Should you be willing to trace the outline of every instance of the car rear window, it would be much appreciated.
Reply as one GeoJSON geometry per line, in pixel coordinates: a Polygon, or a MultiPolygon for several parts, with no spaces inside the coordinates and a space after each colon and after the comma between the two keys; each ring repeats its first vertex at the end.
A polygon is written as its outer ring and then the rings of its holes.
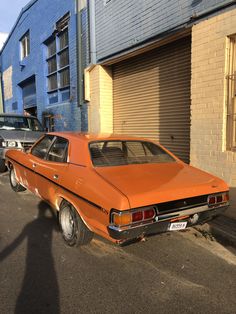
{"type": "Polygon", "coordinates": [[[164,163],[175,162],[175,159],[171,156],[159,146],[151,142],[141,141],[97,141],[89,144],[89,147],[92,161],[94,166],[104,167],[107,166],[116,166],[132,164],[160,163],[164,163]]]}

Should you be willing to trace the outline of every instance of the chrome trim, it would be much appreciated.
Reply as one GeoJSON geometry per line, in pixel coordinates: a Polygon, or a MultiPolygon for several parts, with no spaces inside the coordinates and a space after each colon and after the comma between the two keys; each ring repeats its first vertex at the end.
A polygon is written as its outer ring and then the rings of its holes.
{"type": "Polygon", "coordinates": [[[189,216],[198,213],[203,212],[209,210],[209,209],[208,205],[203,205],[205,206],[200,206],[188,209],[183,209],[177,212],[167,213],[169,214],[163,214],[158,216],[158,221],[164,221],[183,216],[189,216]]]}
{"type": "Polygon", "coordinates": [[[219,202],[214,203],[216,204],[209,204],[209,198],[213,197],[222,196],[222,200],[223,198],[224,193],[226,195],[230,193],[227,191],[226,192],[222,192],[214,194],[212,194],[208,195],[207,201],[209,208],[216,208],[214,207],[222,204],[223,204],[227,203],[225,201],[219,202]]]}
{"type": "Polygon", "coordinates": [[[109,229],[110,229],[121,232],[126,230],[130,230],[137,229],[141,227],[145,227],[153,224],[154,223],[156,222],[152,220],[153,221],[147,221],[140,224],[130,225],[125,225],[121,227],[122,226],[109,225],[109,229]]]}
{"type": "MultiPolygon", "coordinates": [[[[227,207],[229,206],[229,202],[225,203],[212,207],[207,206],[209,205],[200,206],[188,209],[183,209],[177,212],[173,212],[165,214],[160,215],[156,215],[156,217],[150,221],[141,221],[137,223],[132,225],[132,224],[120,226],[117,226],[113,224],[109,225],[109,228],[113,230],[121,232],[122,231],[134,229],[147,226],[156,223],[160,222],[169,221],[172,219],[177,218],[181,218],[181,216],[190,216],[198,213],[205,212],[211,212],[211,211],[227,207]]],[[[119,215],[121,213],[115,212],[119,215]]]]}
{"type": "MultiPolygon", "coordinates": [[[[137,208],[127,211],[113,211],[111,214],[111,221],[112,225],[117,226],[114,224],[114,220],[113,216],[116,215],[121,216],[127,214],[128,214],[132,215],[133,213],[140,212],[140,211],[144,213],[144,212],[148,210],[153,209],[154,213],[154,214],[151,218],[145,219],[143,219],[139,221],[132,223],[134,224],[133,226],[137,224],[141,225],[146,222],[152,220],[156,217],[157,213],[157,211],[156,206],[147,206],[143,207],[137,208]]],[[[131,224],[125,224],[127,225],[122,225],[122,227],[131,226],[131,224]]]]}

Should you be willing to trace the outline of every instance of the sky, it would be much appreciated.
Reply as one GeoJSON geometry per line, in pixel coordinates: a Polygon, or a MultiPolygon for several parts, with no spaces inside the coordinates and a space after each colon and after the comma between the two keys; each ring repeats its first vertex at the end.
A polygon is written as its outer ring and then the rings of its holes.
{"type": "Polygon", "coordinates": [[[0,31],[0,51],[4,43],[7,38],[8,34],[6,33],[1,33],[0,31]]]}
{"type": "Polygon", "coordinates": [[[10,33],[10,32],[18,17],[21,10],[26,4],[30,2],[30,0],[0,0],[0,33],[10,33]]]}

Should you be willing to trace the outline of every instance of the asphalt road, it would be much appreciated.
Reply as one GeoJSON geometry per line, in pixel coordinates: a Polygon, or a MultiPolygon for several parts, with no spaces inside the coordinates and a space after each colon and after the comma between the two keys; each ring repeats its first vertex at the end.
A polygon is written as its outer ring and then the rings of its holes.
{"type": "Polygon", "coordinates": [[[177,232],[167,233],[150,238],[146,241],[137,243],[124,247],[120,247],[98,237],[94,238],[90,245],[80,248],[70,248],[65,245],[59,232],[56,220],[47,205],[28,192],[18,194],[10,190],[7,175],[0,175],[0,313],[19,313],[23,314],[34,313],[147,313],[236,313],[236,257],[233,251],[214,241],[210,236],[206,237],[194,229],[184,232],[177,232]]]}

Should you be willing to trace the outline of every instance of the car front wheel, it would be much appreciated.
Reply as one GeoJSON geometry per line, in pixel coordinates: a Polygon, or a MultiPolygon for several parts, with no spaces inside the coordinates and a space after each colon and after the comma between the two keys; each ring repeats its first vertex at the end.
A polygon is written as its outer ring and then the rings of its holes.
{"type": "Polygon", "coordinates": [[[60,207],[59,214],[59,221],[62,233],[63,238],[68,245],[71,246],[79,246],[87,244],[92,240],[93,236],[93,232],[90,231],[84,223],[75,208],[69,203],[65,201],[63,201],[60,207]]]}
{"type": "Polygon", "coordinates": [[[9,174],[10,184],[12,188],[15,192],[21,192],[26,190],[17,180],[15,173],[15,170],[13,166],[11,166],[10,169],[9,174]]]}

